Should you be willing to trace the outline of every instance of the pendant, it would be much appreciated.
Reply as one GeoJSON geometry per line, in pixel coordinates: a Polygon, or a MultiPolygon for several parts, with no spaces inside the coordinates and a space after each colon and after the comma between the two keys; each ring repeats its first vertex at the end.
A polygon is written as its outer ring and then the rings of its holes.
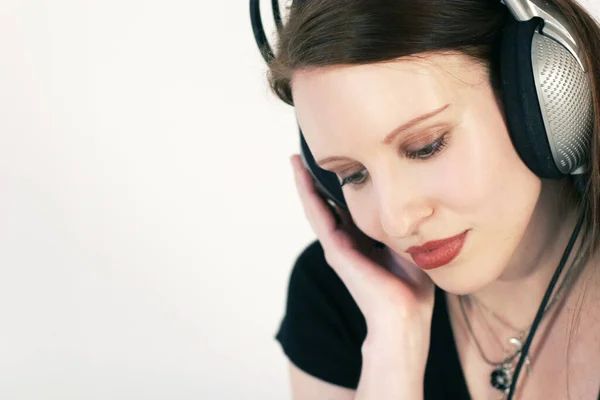
{"type": "Polygon", "coordinates": [[[503,364],[494,369],[491,374],[491,383],[494,388],[500,391],[505,392],[510,388],[511,382],[512,365],[508,364],[503,364]]]}
{"type": "MultiPolygon", "coordinates": [[[[522,339],[511,337],[508,342],[516,348],[516,352],[512,357],[506,358],[502,364],[498,364],[491,374],[491,383],[494,388],[502,392],[501,400],[508,392],[512,383],[512,375],[514,370],[513,361],[521,352],[522,344],[522,339]]],[[[526,356],[525,361],[528,373],[531,373],[529,356],[526,356]]]]}
{"type": "MultiPolygon", "coordinates": [[[[523,345],[522,340],[521,338],[524,336],[522,333],[520,338],[517,338],[513,337],[509,339],[509,343],[516,347],[517,351],[516,355],[521,353],[521,349],[523,345]]],[[[529,356],[527,355],[524,362],[527,370],[527,374],[531,374],[531,369],[529,356]]]]}

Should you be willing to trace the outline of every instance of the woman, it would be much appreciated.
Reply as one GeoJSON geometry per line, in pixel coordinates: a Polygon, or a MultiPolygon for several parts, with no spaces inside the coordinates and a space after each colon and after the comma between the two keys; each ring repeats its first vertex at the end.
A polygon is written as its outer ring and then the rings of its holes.
{"type": "Polygon", "coordinates": [[[596,399],[600,385],[600,292],[598,242],[600,183],[600,151],[597,143],[600,125],[600,27],[574,0],[548,0],[573,29],[584,54],[594,111],[586,195],[580,196],[571,178],[555,179],[540,177],[516,150],[512,131],[523,127],[508,127],[503,81],[514,77],[499,75],[499,37],[513,18],[502,3],[492,0],[379,0],[344,2],[333,0],[304,0],[291,10],[289,21],[280,33],[277,51],[269,72],[270,86],[283,101],[294,105],[300,127],[319,166],[338,175],[348,213],[337,207],[343,223],[337,223],[297,154],[292,159],[297,187],[308,219],[318,239],[299,256],[290,279],[287,309],[277,337],[289,359],[294,399],[502,399],[507,393],[526,338],[548,286],[581,214],[587,217],[531,343],[514,395],[518,399],[596,399]]]}

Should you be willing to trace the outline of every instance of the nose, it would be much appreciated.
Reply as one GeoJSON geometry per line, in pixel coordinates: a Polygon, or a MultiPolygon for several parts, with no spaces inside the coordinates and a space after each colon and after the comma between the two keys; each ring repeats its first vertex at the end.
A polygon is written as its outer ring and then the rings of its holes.
{"type": "Polygon", "coordinates": [[[394,238],[403,238],[413,234],[421,223],[433,214],[433,207],[430,200],[422,192],[420,187],[418,178],[400,177],[396,175],[387,178],[379,179],[376,185],[376,193],[378,202],[380,225],[387,236],[394,238]]]}

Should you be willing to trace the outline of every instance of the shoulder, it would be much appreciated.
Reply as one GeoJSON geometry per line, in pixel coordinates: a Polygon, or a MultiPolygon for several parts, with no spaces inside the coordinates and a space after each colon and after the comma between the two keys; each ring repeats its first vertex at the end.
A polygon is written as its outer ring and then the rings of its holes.
{"type": "Polygon", "coordinates": [[[319,241],[313,241],[298,256],[291,271],[288,290],[288,303],[300,300],[309,305],[313,305],[313,312],[331,312],[327,316],[330,321],[338,318],[341,313],[348,324],[344,328],[351,329],[358,329],[363,323],[366,334],[366,323],[360,310],[343,282],[332,268],[326,262],[322,246],[319,241]],[[323,306],[329,306],[323,310],[323,306]]]}
{"type": "Polygon", "coordinates": [[[326,263],[321,243],[314,241],[304,248],[295,261],[290,275],[285,313],[276,337],[291,362],[307,373],[328,382],[350,388],[356,388],[362,362],[361,353],[362,343],[366,335],[366,323],[363,316],[348,290],[332,268],[326,263]]]}
{"type": "Polygon", "coordinates": [[[313,241],[300,253],[295,262],[290,277],[290,288],[304,290],[327,292],[331,300],[340,300],[337,295],[344,297],[346,293],[350,295],[340,278],[330,266],[326,262],[323,249],[319,241],[313,241]],[[330,291],[335,289],[335,293],[330,291]]]}

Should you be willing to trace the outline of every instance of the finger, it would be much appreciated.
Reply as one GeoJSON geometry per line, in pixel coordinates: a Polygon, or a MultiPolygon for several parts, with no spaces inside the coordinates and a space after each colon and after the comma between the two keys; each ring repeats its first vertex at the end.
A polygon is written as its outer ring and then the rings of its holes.
{"type": "Polygon", "coordinates": [[[362,241],[360,246],[348,233],[341,230],[335,222],[331,213],[326,204],[317,191],[310,175],[304,166],[299,155],[293,155],[290,160],[293,166],[297,189],[306,215],[312,228],[322,245],[327,258],[331,260],[330,264],[343,279],[351,286],[373,283],[388,277],[381,266],[373,264],[371,260],[366,259],[365,254],[361,254],[357,247],[364,251],[369,247],[364,244],[372,240],[355,227],[353,220],[348,212],[336,206],[338,212],[344,223],[344,227],[349,228],[354,227],[355,231],[351,232],[362,241]],[[358,259],[363,259],[372,265],[356,265],[358,259]]]}
{"type": "MultiPolygon", "coordinates": [[[[291,157],[297,189],[306,215],[312,228],[322,245],[327,262],[336,272],[357,302],[367,308],[374,308],[386,291],[391,291],[390,286],[395,286],[396,295],[407,298],[412,290],[412,284],[407,284],[404,288],[398,287],[400,279],[382,266],[365,255],[365,247],[359,245],[351,235],[341,227],[336,224],[331,212],[322,198],[317,191],[310,175],[303,165],[299,156],[295,155],[291,157]]],[[[355,226],[349,214],[344,210],[338,209],[348,225],[355,226]]],[[[361,241],[373,240],[363,234],[361,241]]],[[[354,228],[359,232],[358,228],[354,228]]],[[[372,250],[372,246],[368,250],[372,250]]]]}
{"type": "Polygon", "coordinates": [[[305,214],[314,232],[320,240],[326,240],[337,228],[334,217],[317,191],[310,175],[303,165],[299,155],[295,154],[290,159],[293,167],[296,187],[302,203],[305,214]]]}
{"type": "MultiPolygon", "coordinates": [[[[344,275],[347,281],[356,282],[366,278],[362,270],[354,276],[348,270],[354,268],[354,261],[349,261],[345,258],[354,258],[365,257],[356,251],[357,244],[350,234],[342,229],[354,224],[351,217],[343,210],[338,207],[337,211],[345,223],[341,226],[335,223],[332,213],[329,209],[325,200],[323,200],[317,191],[310,175],[305,169],[299,156],[294,154],[291,158],[294,171],[297,189],[302,202],[305,214],[314,232],[320,241],[330,265],[344,281],[344,275]],[[344,259],[336,262],[340,258],[345,253],[344,259]]],[[[373,280],[372,276],[365,280],[369,282],[373,280]]]]}
{"type": "Polygon", "coordinates": [[[373,251],[375,250],[375,241],[370,237],[360,230],[356,224],[351,214],[348,210],[342,208],[336,205],[335,209],[339,216],[345,229],[352,235],[356,242],[357,247],[362,250],[365,254],[369,255],[373,251]]]}
{"type": "MultiPolygon", "coordinates": [[[[365,251],[370,251],[374,241],[362,232],[356,225],[349,211],[341,207],[321,193],[317,188],[312,177],[308,172],[304,166],[301,159],[297,154],[292,157],[292,163],[295,169],[298,168],[301,180],[307,179],[308,191],[313,195],[317,208],[314,212],[314,216],[317,220],[324,210],[327,216],[332,215],[334,219],[334,225],[329,227],[329,221],[327,221],[327,230],[321,233],[326,235],[330,235],[333,240],[341,240],[338,236],[341,230],[347,231],[354,240],[351,244],[357,246],[365,251]],[[321,204],[325,204],[325,208],[322,210],[321,204]]],[[[301,185],[299,190],[303,190],[301,185]]],[[[321,237],[321,239],[329,239],[321,237]]]]}
{"type": "Polygon", "coordinates": [[[406,282],[410,284],[413,288],[418,289],[425,288],[426,291],[428,286],[433,283],[429,275],[413,263],[406,259],[395,254],[389,247],[385,247],[382,251],[376,253],[380,262],[388,266],[391,273],[406,282]]]}

